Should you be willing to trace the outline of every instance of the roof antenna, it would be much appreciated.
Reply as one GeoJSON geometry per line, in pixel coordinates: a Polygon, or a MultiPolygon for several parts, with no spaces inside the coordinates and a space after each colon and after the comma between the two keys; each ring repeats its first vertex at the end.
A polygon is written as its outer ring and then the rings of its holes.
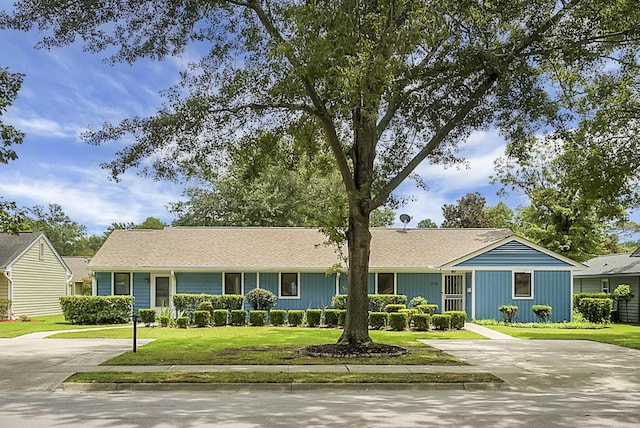
{"type": "Polygon", "coordinates": [[[401,214],[399,218],[400,218],[400,220],[404,225],[403,231],[406,231],[406,227],[409,222],[411,221],[411,217],[407,214],[401,214]]]}

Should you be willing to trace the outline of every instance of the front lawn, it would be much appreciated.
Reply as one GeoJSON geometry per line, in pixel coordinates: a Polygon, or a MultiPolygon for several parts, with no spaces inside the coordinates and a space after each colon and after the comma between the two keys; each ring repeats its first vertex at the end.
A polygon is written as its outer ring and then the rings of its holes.
{"type": "MultiPolygon", "coordinates": [[[[339,329],[278,327],[217,327],[184,329],[168,328],[138,328],[138,338],[156,338],[155,342],[139,347],[137,353],[128,352],[103,363],[107,365],[203,365],[236,364],[247,365],[264,364],[268,365],[279,364],[415,364],[423,365],[432,364],[442,365],[459,363],[453,357],[429,346],[421,344],[417,339],[434,339],[438,338],[459,339],[481,339],[482,337],[469,331],[431,332],[412,332],[370,331],[371,337],[375,342],[408,347],[411,353],[400,357],[352,358],[309,357],[298,353],[298,349],[312,344],[335,343],[343,331],[339,329]]],[[[54,337],[76,338],[83,337],[118,338],[131,338],[131,329],[119,330],[87,331],[61,334],[54,337]]]]}
{"type": "Polygon", "coordinates": [[[0,338],[10,338],[36,332],[63,330],[78,329],[83,329],[101,327],[110,327],[114,325],[103,326],[89,325],[75,325],[67,322],[62,314],[58,315],[40,316],[31,317],[31,321],[25,322],[17,320],[13,321],[0,321],[0,338]]]}
{"type": "Polygon", "coordinates": [[[561,340],[588,340],[616,345],[636,349],[640,349],[640,326],[636,326],[624,324],[609,324],[607,327],[598,329],[567,329],[512,327],[501,325],[486,325],[484,326],[495,330],[522,339],[561,340]]]}

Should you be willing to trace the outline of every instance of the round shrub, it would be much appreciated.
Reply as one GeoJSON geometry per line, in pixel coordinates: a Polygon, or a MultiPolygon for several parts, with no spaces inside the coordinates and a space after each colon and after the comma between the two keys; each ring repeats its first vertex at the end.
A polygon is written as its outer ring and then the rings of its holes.
{"type": "Polygon", "coordinates": [[[389,313],[398,312],[401,310],[399,309],[406,309],[406,305],[404,304],[387,304],[384,309],[385,311],[389,313]]]}
{"type": "Polygon", "coordinates": [[[464,311],[447,311],[443,313],[451,316],[451,328],[454,329],[463,329],[466,321],[467,313],[464,311]]]}
{"type": "Polygon", "coordinates": [[[503,315],[503,320],[507,323],[511,323],[516,319],[516,315],[518,310],[518,306],[512,305],[503,305],[498,308],[498,309],[503,315]]]}
{"type": "Polygon", "coordinates": [[[286,319],[286,311],[284,310],[278,310],[272,309],[269,314],[270,314],[270,323],[275,326],[280,326],[284,324],[286,319]]]}
{"type": "Polygon", "coordinates": [[[232,310],[231,313],[231,324],[235,326],[242,326],[246,325],[247,315],[247,311],[245,310],[232,310]]]}
{"type": "Polygon", "coordinates": [[[388,319],[389,325],[394,331],[404,331],[407,327],[407,318],[408,318],[406,313],[396,312],[391,312],[388,319]]]}
{"type": "Polygon", "coordinates": [[[445,314],[435,314],[431,316],[431,320],[433,325],[436,330],[446,330],[450,329],[451,323],[451,315],[445,314]]]}
{"type": "Polygon", "coordinates": [[[156,310],[154,309],[140,309],[139,312],[140,319],[147,327],[151,325],[151,324],[155,322],[156,314],[156,310]]]}
{"type": "Polygon", "coordinates": [[[306,321],[308,326],[311,327],[317,327],[320,325],[322,316],[322,310],[318,309],[308,309],[306,312],[306,321]]]}
{"type": "Polygon", "coordinates": [[[249,323],[253,326],[262,326],[266,325],[268,312],[264,310],[253,310],[249,312],[249,323]]]}
{"type": "Polygon", "coordinates": [[[325,324],[330,327],[335,327],[339,325],[338,323],[339,319],[339,314],[341,310],[337,309],[327,309],[324,311],[325,319],[325,324]]]}
{"type": "Polygon", "coordinates": [[[214,307],[213,303],[210,301],[204,301],[199,304],[198,310],[203,311],[207,311],[211,314],[209,315],[213,315],[214,307]]]}
{"type": "Polygon", "coordinates": [[[289,310],[288,313],[288,324],[291,326],[298,326],[303,324],[304,320],[304,311],[302,310],[289,310]]]}
{"type": "Polygon", "coordinates": [[[219,308],[230,310],[239,310],[243,308],[244,304],[245,296],[242,295],[228,294],[229,295],[215,296],[219,298],[220,302],[217,307],[214,301],[214,307],[219,308]]]}
{"type": "Polygon", "coordinates": [[[181,316],[176,319],[176,324],[178,327],[179,328],[187,328],[188,324],[189,326],[190,318],[187,316],[181,316]]]}
{"type": "Polygon", "coordinates": [[[369,315],[368,322],[369,326],[373,329],[382,329],[387,326],[388,312],[370,312],[369,315]]]}
{"type": "Polygon", "coordinates": [[[207,310],[199,310],[194,312],[194,318],[195,324],[199,327],[204,327],[209,325],[210,324],[211,316],[210,312],[207,310]]]}
{"type": "Polygon", "coordinates": [[[275,294],[270,291],[265,289],[255,288],[246,294],[246,299],[254,310],[269,310],[275,306],[277,298],[275,294]]]}
{"type": "Polygon", "coordinates": [[[533,305],[532,310],[538,319],[538,321],[543,323],[547,322],[547,321],[550,316],[552,312],[552,307],[547,305],[533,305]]]}
{"type": "Polygon", "coordinates": [[[225,326],[227,323],[229,315],[229,311],[226,309],[214,309],[212,317],[212,322],[214,326],[225,326]]]}
{"type": "Polygon", "coordinates": [[[434,314],[438,309],[438,305],[436,304],[425,304],[423,305],[419,305],[417,308],[419,312],[427,314],[434,314]]]}
{"type": "Polygon", "coordinates": [[[414,308],[418,308],[418,306],[428,304],[428,300],[425,298],[421,296],[417,296],[410,300],[410,307],[414,308]]]}
{"type": "Polygon", "coordinates": [[[161,327],[168,327],[170,321],[170,317],[165,315],[162,315],[158,317],[161,327]]]}
{"type": "Polygon", "coordinates": [[[431,315],[426,313],[418,313],[413,315],[413,324],[415,329],[421,331],[427,331],[430,329],[431,321],[431,315]]]}
{"type": "Polygon", "coordinates": [[[339,295],[335,295],[332,297],[331,306],[335,309],[346,309],[347,303],[347,295],[341,294],[337,294],[339,295]]]}

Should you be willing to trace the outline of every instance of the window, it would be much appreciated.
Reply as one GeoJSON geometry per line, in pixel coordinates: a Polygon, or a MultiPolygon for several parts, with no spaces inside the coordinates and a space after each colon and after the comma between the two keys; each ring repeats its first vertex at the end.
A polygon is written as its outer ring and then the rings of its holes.
{"type": "Polygon", "coordinates": [[[532,298],[532,274],[529,272],[514,272],[514,298],[532,298]]]}
{"type": "Polygon", "coordinates": [[[604,279],[603,278],[601,284],[602,288],[602,292],[606,293],[610,293],[609,279],[607,278],[604,279]]]}
{"type": "Polygon", "coordinates": [[[224,294],[233,294],[242,295],[242,278],[241,273],[224,273],[224,294]]]}
{"type": "Polygon", "coordinates": [[[130,273],[114,273],[114,288],[113,295],[130,295],[130,273]]]}
{"type": "Polygon", "coordinates": [[[395,290],[394,283],[394,279],[395,275],[392,273],[378,273],[377,292],[379,294],[394,294],[395,290]]]}
{"type": "Polygon", "coordinates": [[[169,307],[169,297],[170,293],[169,288],[169,277],[156,277],[155,282],[155,307],[169,307]]]}
{"type": "Polygon", "coordinates": [[[298,277],[298,273],[282,273],[280,281],[280,297],[299,297],[298,277]]]}
{"type": "Polygon", "coordinates": [[[45,244],[44,242],[40,242],[39,245],[39,259],[40,261],[44,261],[45,257],[45,244]]]}

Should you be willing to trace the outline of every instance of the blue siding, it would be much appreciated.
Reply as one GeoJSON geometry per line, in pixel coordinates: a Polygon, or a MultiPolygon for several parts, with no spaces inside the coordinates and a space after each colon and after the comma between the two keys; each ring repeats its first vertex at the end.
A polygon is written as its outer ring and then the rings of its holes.
{"type": "Polygon", "coordinates": [[[467,318],[469,319],[471,318],[472,308],[472,293],[467,292],[467,289],[470,289],[472,286],[472,275],[474,275],[470,272],[465,273],[465,310],[467,314],[467,318]]]}
{"type": "Polygon", "coordinates": [[[442,277],[440,273],[397,273],[397,294],[403,295],[407,295],[407,306],[413,297],[421,296],[427,299],[429,303],[441,305],[441,279],[442,277]]]}
{"type": "Polygon", "coordinates": [[[279,296],[279,277],[278,273],[260,273],[259,278],[259,284],[260,288],[268,290],[272,292],[277,296],[279,296]]]}
{"type": "Polygon", "coordinates": [[[368,276],[368,294],[375,294],[376,292],[376,282],[375,273],[369,273],[368,276]]]}
{"type": "Polygon", "coordinates": [[[150,279],[150,273],[133,273],[133,284],[134,306],[134,311],[139,311],[139,309],[150,308],[150,292],[151,288],[150,279]]]}
{"type": "Polygon", "coordinates": [[[518,305],[517,322],[533,322],[537,320],[530,307],[537,304],[552,306],[552,314],[550,320],[556,322],[567,321],[571,320],[571,275],[569,271],[535,271],[533,281],[533,299],[512,299],[512,271],[477,271],[476,276],[476,306],[475,319],[501,319],[503,315],[497,310],[500,305],[518,305]]]}
{"type": "Polygon", "coordinates": [[[329,275],[322,273],[300,273],[300,286],[299,290],[300,294],[300,299],[278,299],[276,309],[301,309],[305,310],[309,308],[316,309],[323,309],[331,306],[331,300],[335,292],[335,274],[329,275]]]}
{"type": "MultiPolygon", "coordinates": [[[[257,273],[253,272],[251,273],[244,273],[244,292],[245,296],[253,289],[257,288],[257,273]]],[[[250,310],[251,306],[245,299],[244,306],[244,310],[250,310]]]]}
{"type": "Polygon", "coordinates": [[[111,285],[112,274],[109,272],[95,272],[95,276],[97,283],[97,295],[102,296],[107,296],[111,295],[112,291],[112,283],[111,285]]]}
{"type": "Polygon", "coordinates": [[[348,276],[346,273],[342,273],[339,280],[339,294],[347,294],[348,290],[348,276]]]}
{"type": "Polygon", "coordinates": [[[563,261],[516,241],[512,241],[458,264],[459,267],[476,266],[560,266],[570,267],[571,265],[563,261]]]}
{"type": "Polygon", "coordinates": [[[213,273],[175,272],[176,284],[176,293],[181,294],[198,294],[202,293],[216,295],[222,294],[222,274],[218,272],[213,273]]]}

